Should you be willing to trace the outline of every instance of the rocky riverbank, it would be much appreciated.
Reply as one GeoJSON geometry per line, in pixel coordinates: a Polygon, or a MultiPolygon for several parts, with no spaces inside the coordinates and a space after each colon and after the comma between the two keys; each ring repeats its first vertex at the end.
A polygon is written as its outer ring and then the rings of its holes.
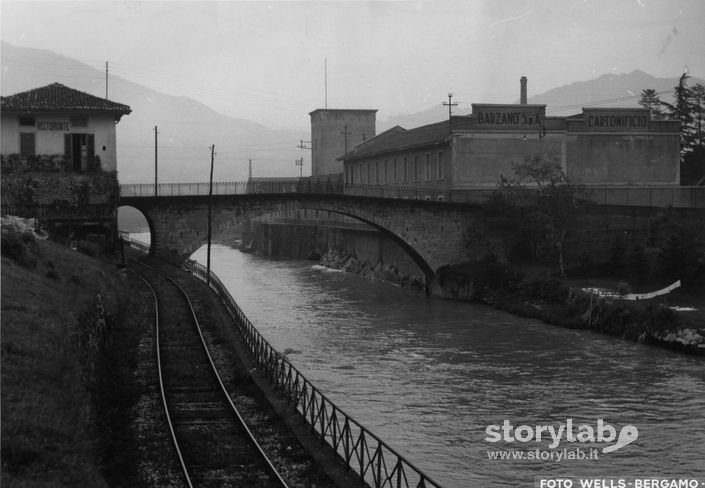
{"type": "Polygon", "coordinates": [[[416,275],[409,275],[402,272],[394,266],[390,264],[386,264],[381,261],[373,263],[359,259],[355,254],[330,248],[320,259],[319,263],[323,266],[348,272],[358,274],[368,279],[374,279],[384,281],[406,288],[413,290],[420,291],[424,291],[424,282],[423,277],[416,275]]]}
{"type": "Polygon", "coordinates": [[[439,277],[444,298],[483,303],[520,316],[537,319],[549,324],[575,329],[588,329],[615,336],[634,342],[657,345],[697,355],[705,355],[705,324],[699,317],[676,311],[659,301],[629,301],[616,297],[600,297],[569,285],[557,279],[542,279],[524,280],[520,273],[502,264],[490,260],[457,267],[449,267],[442,270],[439,277]]]}

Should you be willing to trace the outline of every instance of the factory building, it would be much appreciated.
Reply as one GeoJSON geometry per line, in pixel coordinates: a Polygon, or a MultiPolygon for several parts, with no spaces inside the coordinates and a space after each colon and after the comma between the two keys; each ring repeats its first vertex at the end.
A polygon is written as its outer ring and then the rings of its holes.
{"type": "Polygon", "coordinates": [[[501,175],[512,176],[512,164],[537,155],[559,161],[568,178],[575,183],[598,186],[621,185],[678,185],[680,180],[680,122],[675,120],[652,120],[648,108],[583,108],[581,113],[566,117],[546,116],[546,105],[526,104],[526,79],[522,77],[520,104],[472,104],[472,114],[452,117],[447,120],[408,130],[397,126],[359,144],[342,156],[345,182],[349,185],[394,185],[444,190],[486,188],[495,188],[501,175]]]}

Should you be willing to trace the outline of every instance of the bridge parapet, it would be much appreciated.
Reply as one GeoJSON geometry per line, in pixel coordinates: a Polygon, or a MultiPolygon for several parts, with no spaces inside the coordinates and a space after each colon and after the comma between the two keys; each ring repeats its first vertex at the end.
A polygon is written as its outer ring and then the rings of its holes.
{"type": "MultiPolygon", "coordinates": [[[[283,194],[306,194],[311,195],[330,194],[399,200],[419,200],[432,202],[463,203],[476,204],[484,202],[496,190],[487,188],[443,190],[429,188],[386,185],[346,185],[336,182],[313,182],[303,179],[298,181],[228,182],[218,182],[213,184],[212,195],[283,194]]],[[[645,207],[705,208],[705,186],[588,186],[592,201],[599,205],[645,207]]],[[[126,184],[120,186],[121,198],[160,196],[164,197],[203,196],[209,195],[209,183],[163,183],[156,186],[152,184],[126,184]]]]}

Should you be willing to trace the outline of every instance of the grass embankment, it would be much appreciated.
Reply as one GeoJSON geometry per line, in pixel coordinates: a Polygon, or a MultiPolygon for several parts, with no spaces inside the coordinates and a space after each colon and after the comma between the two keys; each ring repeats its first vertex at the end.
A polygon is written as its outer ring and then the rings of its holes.
{"type": "MultiPolygon", "coordinates": [[[[128,294],[124,273],[114,264],[50,242],[35,239],[31,232],[9,228],[3,224],[2,241],[2,286],[1,290],[2,326],[2,486],[40,487],[45,486],[109,486],[105,479],[116,466],[106,466],[102,459],[110,459],[105,439],[120,432],[120,423],[125,421],[121,411],[130,398],[117,378],[124,364],[110,364],[121,347],[119,329],[128,294]],[[102,318],[99,309],[101,300],[105,311],[102,318]]],[[[125,439],[113,439],[117,448],[125,448],[125,439]]]]}

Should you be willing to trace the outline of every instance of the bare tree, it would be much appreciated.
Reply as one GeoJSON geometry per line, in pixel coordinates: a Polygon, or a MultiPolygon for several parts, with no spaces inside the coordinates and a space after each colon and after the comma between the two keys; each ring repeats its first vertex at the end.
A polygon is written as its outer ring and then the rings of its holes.
{"type": "Polygon", "coordinates": [[[577,213],[588,201],[587,187],[570,182],[556,159],[539,156],[530,156],[520,163],[513,164],[513,177],[509,179],[502,176],[499,185],[499,191],[510,201],[528,211],[531,223],[543,243],[557,254],[560,275],[565,277],[565,243],[569,226],[577,213]]]}

